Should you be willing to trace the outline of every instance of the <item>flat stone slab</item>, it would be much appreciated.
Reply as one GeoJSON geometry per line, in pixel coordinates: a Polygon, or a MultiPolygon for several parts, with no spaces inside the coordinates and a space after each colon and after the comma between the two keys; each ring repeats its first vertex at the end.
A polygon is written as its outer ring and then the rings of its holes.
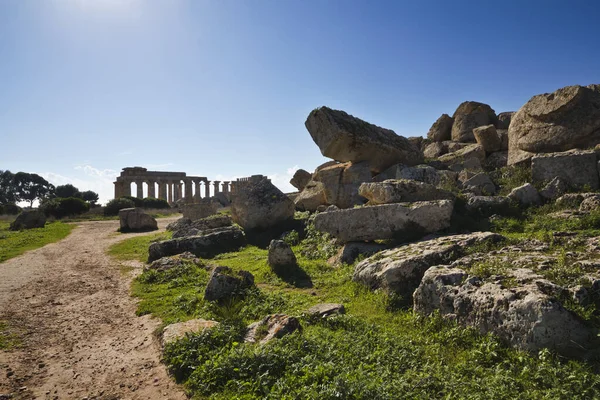
{"type": "Polygon", "coordinates": [[[216,326],[220,323],[211,320],[197,319],[172,324],[167,326],[163,329],[162,342],[163,346],[185,337],[189,333],[198,333],[216,326]]]}

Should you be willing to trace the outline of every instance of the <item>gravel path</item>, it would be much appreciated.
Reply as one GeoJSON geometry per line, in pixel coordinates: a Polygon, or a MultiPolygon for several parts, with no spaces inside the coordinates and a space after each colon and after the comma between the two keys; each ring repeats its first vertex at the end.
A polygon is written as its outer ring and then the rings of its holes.
{"type": "MultiPolygon", "coordinates": [[[[22,339],[22,347],[8,351],[0,351],[0,398],[31,399],[186,399],[182,389],[172,381],[159,361],[159,346],[152,333],[161,322],[147,316],[135,317],[136,301],[128,295],[131,278],[141,267],[141,263],[130,263],[135,271],[126,273],[120,262],[111,260],[105,251],[112,244],[137,234],[117,234],[118,221],[94,221],[79,223],[69,236],[61,241],[29,252],[0,264],[0,318],[22,339]]],[[[176,218],[158,219],[161,229],[176,218]]]]}

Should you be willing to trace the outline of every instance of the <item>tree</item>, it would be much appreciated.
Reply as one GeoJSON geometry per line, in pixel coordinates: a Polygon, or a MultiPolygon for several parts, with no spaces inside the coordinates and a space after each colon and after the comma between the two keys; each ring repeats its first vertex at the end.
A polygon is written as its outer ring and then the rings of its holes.
{"type": "Polygon", "coordinates": [[[99,195],[95,192],[89,190],[81,193],[81,195],[82,199],[88,202],[93,206],[97,203],[99,199],[99,195]]]}
{"type": "Polygon", "coordinates": [[[18,199],[15,190],[14,181],[13,183],[14,175],[8,170],[4,171],[0,170],[0,204],[14,204],[18,199]]]}
{"type": "Polygon", "coordinates": [[[13,179],[17,201],[30,201],[30,208],[36,199],[42,199],[54,193],[55,187],[42,177],[36,174],[32,174],[23,172],[18,172],[13,179]]]}
{"type": "Polygon", "coordinates": [[[55,188],[55,195],[60,198],[67,198],[71,197],[82,198],[82,193],[79,191],[80,190],[71,184],[66,184],[64,185],[60,185],[55,188]]]}

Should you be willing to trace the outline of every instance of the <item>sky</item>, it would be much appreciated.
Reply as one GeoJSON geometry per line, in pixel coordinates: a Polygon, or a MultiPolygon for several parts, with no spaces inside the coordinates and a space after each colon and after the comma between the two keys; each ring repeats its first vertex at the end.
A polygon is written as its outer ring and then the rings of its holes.
{"type": "Polygon", "coordinates": [[[569,85],[600,83],[600,1],[479,1],[259,0],[0,0],[0,169],[38,173],[56,185],[72,183],[81,190],[95,190],[103,203],[113,197],[113,181],[123,167],[142,166],[151,170],[184,172],[221,181],[256,174],[268,175],[282,191],[293,191],[288,181],[298,167],[311,171],[325,161],[303,124],[311,110],[324,105],[341,110],[404,136],[423,136],[442,113],[452,114],[461,101],[472,100],[489,104],[497,112],[518,110],[530,97],[569,85]]]}

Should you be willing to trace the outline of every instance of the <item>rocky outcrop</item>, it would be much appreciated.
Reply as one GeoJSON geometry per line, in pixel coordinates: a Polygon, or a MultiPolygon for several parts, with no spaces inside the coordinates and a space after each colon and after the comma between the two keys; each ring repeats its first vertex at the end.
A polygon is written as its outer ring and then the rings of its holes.
{"type": "Polygon", "coordinates": [[[600,85],[590,85],[586,87],[580,86],[568,86],[549,94],[541,94],[533,97],[513,116],[509,130],[509,166],[530,159],[535,153],[543,153],[560,152],[578,148],[583,149],[591,147],[600,142],[600,85]]]}
{"type": "Polygon", "coordinates": [[[172,238],[178,238],[182,237],[203,235],[216,232],[221,228],[229,227],[233,223],[231,219],[228,215],[221,214],[217,214],[210,217],[199,219],[194,221],[184,218],[180,219],[176,226],[171,227],[173,231],[172,238]]]}
{"type": "Polygon", "coordinates": [[[447,200],[398,204],[390,204],[360,207],[351,209],[324,212],[316,215],[314,222],[316,230],[328,233],[343,242],[367,240],[392,239],[405,240],[441,230],[449,226],[453,208],[453,201],[447,200]]]}
{"type": "Polygon", "coordinates": [[[294,253],[291,248],[287,243],[282,240],[272,240],[269,245],[268,250],[268,264],[274,269],[291,266],[297,266],[297,260],[294,253]]]}
{"type": "Polygon", "coordinates": [[[290,179],[290,184],[300,191],[302,191],[311,180],[312,178],[312,174],[302,169],[298,169],[294,174],[291,180],[290,179]]]}
{"type": "Polygon", "coordinates": [[[217,213],[217,204],[213,202],[209,201],[202,201],[198,203],[185,204],[181,207],[183,216],[185,218],[187,218],[193,221],[204,218],[208,217],[217,213]]]}
{"type": "Polygon", "coordinates": [[[401,179],[397,180],[387,180],[380,182],[362,183],[359,189],[359,194],[369,200],[369,204],[373,205],[406,202],[426,201],[437,200],[453,200],[454,196],[449,192],[438,189],[433,185],[413,180],[401,179]]]}
{"type": "Polygon", "coordinates": [[[311,180],[297,196],[294,201],[296,209],[303,211],[309,211],[313,212],[317,210],[319,206],[327,204],[325,193],[325,189],[323,183],[317,181],[311,180]]]}
{"type": "Polygon", "coordinates": [[[9,225],[9,230],[14,231],[29,229],[37,228],[41,228],[45,227],[47,219],[44,213],[40,211],[34,210],[21,212],[13,222],[9,225]]]}
{"type": "Polygon", "coordinates": [[[152,262],[147,268],[149,270],[155,270],[161,272],[167,271],[176,268],[182,267],[186,262],[190,262],[200,264],[200,261],[194,254],[187,252],[174,256],[163,257],[152,262]]]}
{"type": "Polygon", "coordinates": [[[414,311],[427,315],[437,310],[444,316],[452,318],[464,325],[475,327],[484,333],[492,332],[513,346],[525,350],[536,351],[546,347],[569,357],[585,352],[585,348],[595,336],[595,332],[570,311],[566,310],[556,298],[556,293],[565,290],[529,270],[523,269],[508,272],[513,281],[512,287],[507,287],[500,281],[487,282],[475,276],[469,276],[463,269],[439,266],[427,269],[418,288],[414,293],[414,311]]]}
{"type": "Polygon", "coordinates": [[[246,230],[265,230],[291,220],[295,211],[295,206],[293,202],[267,179],[252,179],[244,185],[242,189],[238,190],[233,197],[232,201],[231,210],[233,221],[240,225],[246,230]]]}
{"type": "Polygon", "coordinates": [[[166,230],[169,231],[173,232],[183,228],[187,227],[192,223],[191,219],[183,217],[182,217],[173,222],[169,223],[166,227],[166,230]]]}
{"type": "Polygon", "coordinates": [[[551,181],[547,183],[544,187],[539,193],[542,198],[546,200],[555,200],[564,194],[569,188],[567,183],[562,179],[558,177],[554,177],[551,181]]]}
{"type": "Polygon", "coordinates": [[[243,232],[238,227],[230,227],[222,228],[217,232],[211,233],[204,235],[184,237],[154,243],[149,246],[149,254],[148,263],[160,258],[180,254],[186,252],[190,252],[196,256],[204,258],[209,258],[221,253],[235,251],[245,244],[245,237],[243,232]]]}
{"type": "Polygon", "coordinates": [[[428,165],[408,166],[402,164],[398,164],[389,168],[380,174],[374,177],[372,181],[378,182],[382,182],[389,179],[405,179],[418,181],[433,185],[437,185],[440,183],[441,179],[439,172],[434,168],[428,165]]]}
{"type": "Polygon", "coordinates": [[[427,138],[435,142],[441,142],[451,140],[451,136],[452,128],[454,122],[453,118],[446,114],[442,114],[434,123],[427,134],[427,138]]]}
{"type": "Polygon", "coordinates": [[[336,255],[332,256],[328,261],[328,264],[336,266],[344,264],[352,264],[361,256],[368,257],[387,248],[385,245],[373,242],[366,242],[349,242],[344,244],[339,250],[336,255]]]}
{"type": "Polygon", "coordinates": [[[439,157],[439,161],[443,164],[449,167],[453,170],[459,170],[456,168],[452,168],[452,166],[462,163],[466,162],[467,160],[476,159],[480,164],[485,161],[486,155],[485,151],[481,145],[477,144],[471,144],[456,151],[439,157]]]}
{"type": "Polygon", "coordinates": [[[368,161],[373,172],[381,172],[393,164],[402,163],[409,165],[415,165],[421,163],[423,159],[421,151],[405,138],[396,134],[391,130],[379,127],[354,117],[342,111],[334,110],[327,107],[322,107],[312,111],[307,118],[305,125],[311,136],[323,155],[341,162],[357,162],[368,161]]]}
{"type": "Polygon", "coordinates": [[[454,120],[451,133],[452,140],[456,142],[474,142],[475,140],[472,130],[478,127],[496,123],[497,119],[495,112],[489,105],[477,102],[467,101],[459,105],[453,116],[454,120]]]}
{"type": "Polygon", "coordinates": [[[335,205],[340,208],[347,208],[363,204],[367,201],[359,195],[359,187],[361,183],[371,181],[372,177],[368,163],[362,162],[353,164],[351,163],[338,164],[321,169],[315,173],[315,180],[322,182],[326,204],[335,205]]]}
{"type": "Polygon", "coordinates": [[[489,176],[485,172],[481,172],[474,175],[463,182],[463,189],[478,196],[485,195],[493,195],[496,193],[496,189],[495,185],[489,176]]]}
{"type": "Polygon", "coordinates": [[[500,235],[489,232],[479,232],[463,235],[446,236],[431,240],[409,244],[381,252],[357,264],[354,271],[353,280],[364,284],[373,289],[380,288],[409,297],[419,285],[426,270],[432,266],[450,262],[462,256],[467,247],[486,242],[496,242],[504,239],[500,235]]]}
{"type": "Polygon", "coordinates": [[[139,232],[157,230],[158,228],[156,219],[137,208],[128,208],[119,210],[120,228],[120,232],[139,232]]]}
{"type": "Polygon", "coordinates": [[[510,209],[510,201],[507,197],[501,196],[473,196],[468,199],[466,207],[467,211],[476,213],[482,216],[490,216],[495,214],[502,215],[507,214],[510,209]]]}
{"type": "Polygon", "coordinates": [[[298,319],[297,318],[281,314],[274,314],[266,317],[262,320],[254,323],[248,326],[244,341],[246,342],[263,344],[273,339],[282,337],[297,331],[302,331],[302,328],[298,319]]]}
{"type": "Polygon", "coordinates": [[[486,153],[490,153],[499,151],[506,150],[503,146],[503,141],[501,135],[497,131],[495,125],[487,125],[473,129],[473,134],[477,143],[482,146],[486,153]]]}
{"type": "Polygon", "coordinates": [[[243,270],[234,272],[229,267],[221,266],[217,266],[212,269],[204,294],[204,299],[207,301],[218,301],[231,298],[232,296],[242,295],[245,290],[254,286],[254,276],[249,272],[243,270]]]}
{"type": "Polygon", "coordinates": [[[423,152],[425,159],[434,159],[448,152],[448,148],[447,147],[444,143],[440,142],[434,142],[425,147],[425,148],[423,152]]]}
{"type": "Polygon", "coordinates": [[[568,183],[570,187],[577,188],[581,188],[587,186],[592,189],[598,189],[600,185],[597,163],[597,154],[593,151],[587,151],[572,150],[564,152],[557,153],[537,154],[531,158],[532,179],[534,183],[545,183],[550,181],[557,177],[568,183]]]}
{"type": "Polygon", "coordinates": [[[202,319],[194,319],[183,322],[180,322],[169,325],[164,328],[162,334],[162,345],[165,346],[185,337],[189,334],[196,334],[208,329],[210,329],[218,325],[219,323],[215,321],[202,319]]]}
{"type": "Polygon", "coordinates": [[[516,112],[512,111],[514,112],[502,112],[497,115],[497,121],[498,119],[496,126],[497,129],[507,130],[509,129],[512,118],[516,112]]]}
{"type": "Polygon", "coordinates": [[[542,200],[537,190],[534,186],[529,183],[527,183],[519,187],[513,189],[507,197],[521,205],[526,206],[539,205],[542,200]]]}

